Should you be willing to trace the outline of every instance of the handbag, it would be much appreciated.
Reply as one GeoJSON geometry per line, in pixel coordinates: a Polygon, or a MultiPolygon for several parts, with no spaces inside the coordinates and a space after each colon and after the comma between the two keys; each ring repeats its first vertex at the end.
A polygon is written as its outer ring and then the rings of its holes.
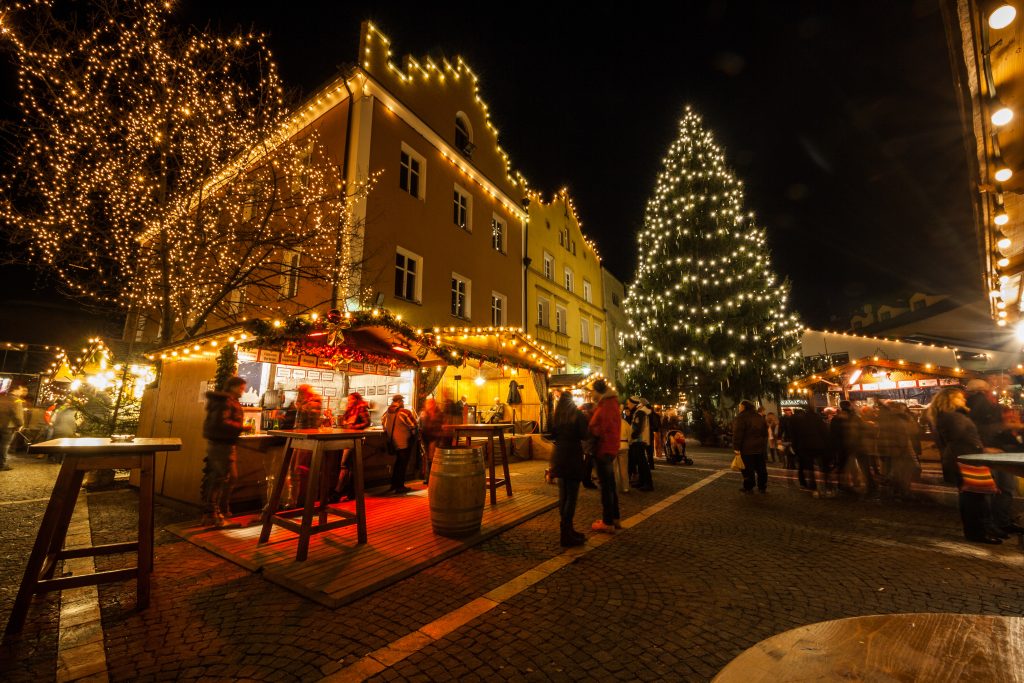
{"type": "Polygon", "coordinates": [[[735,454],[730,466],[732,470],[741,472],[745,469],[745,465],[741,455],[737,453],[735,454]]]}
{"type": "Polygon", "coordinates": [[[990,469],[986,466],[969,465],[958,461],[958,466],[963,480],[960,487],[961,492],[984,494],[995,494],[1000,492],[992,476],[990,469]]]}

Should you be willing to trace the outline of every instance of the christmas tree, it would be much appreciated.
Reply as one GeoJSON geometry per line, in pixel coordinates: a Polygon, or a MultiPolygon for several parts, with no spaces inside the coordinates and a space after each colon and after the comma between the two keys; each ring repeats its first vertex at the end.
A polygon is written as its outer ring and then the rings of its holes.
{"type": "Polygon", "coordinates": [[[692,408],[717,410],[747,398],[778,396],[797,360],[795,352],[800,327],[796,316],[785,309],[789,285],[773,274],[764,230],[756,225],[753,214],[744,209],[742,184],[726,165],[724,154],[695,111],[687,107],[679,128],[679,136],[666,154],[638,238],[639,260],[635,281],[629,286],[625,307],[629,325],[623,335],[627,390],[657,401],[686,403],[692,408]]]}

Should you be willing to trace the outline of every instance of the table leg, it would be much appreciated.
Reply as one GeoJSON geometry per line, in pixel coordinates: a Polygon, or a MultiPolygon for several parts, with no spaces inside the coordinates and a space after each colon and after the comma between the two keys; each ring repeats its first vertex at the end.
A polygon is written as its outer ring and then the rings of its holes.
{"type": "Polygon", "coordinates": [[[291,439],[287,439],[283,453],[279,475],[275,481],[274,486],[263,517],[263,524],[258,542],[259,545],[268,542],[272,528],[274,516],[278,511],[285,478],[288,472],[289,467],[294,452],[291,446],[291,439]]]}
{"type": "Polygon", "coordinates": [[[41,579],[52,579],[57,563],[56,556],[63,548],[66,538],[67,532],[78,498],[86,471],[76,468],[72,474],[71,481],[61,514],[55,527],[55,532],[52,536],[41,572],[41,579]]]}
{"type": "Polygon", "coordinates": [[[503,464],[506,492],[509,497],[513,496],[511,482],[506,444],[503,431],[499,431],[498,436],[503,464]]]}
{"type": "Polygon", "coordinates": [[[137,576],[137,600],[136,609],[145,609],[150,605],[151,577],[154,563],[153,559],[154,525],[154,453],[142,453],[140,459],[139,510],[137,576]]]}
{"type": "Polygon", "coordinates": [[[315,500],[316,492],[319,488],[316,484],[321,476],[323,448],[320,441],[316,441],[312,453],[311,464],[307,486],[301,525],[300,529],[298,547],[296,555],[296,561],[303,561],[307,558],[310,534],[316,501],[315,500]]]}
{"type": "Polygon", "coordinates": [[[355,462],[354,482],[356,498],[357,534],[357,542],[364,545],[367,541],[366,514],[365,508],[364,491],[363,448],[364,438],[359,438],[355,440],[355,450],[354,454],[355,462]]]}
{"type": "Polygon", "coordinates": [[[319,511],[319,525],[326,525],[328,514],[329,495],[328,490],[329,468],[327,462],[327,454],[325,451],[322,456],[324,460],[322,465],[319,479],[317,487],[318,491],[319,511]]]}
{"type": "Polygon", "coordinates": [[[496,483],[495,460],[495,456],[493,438],[493,434],[488,436],[487,444],[485,448],[487,460],[489,465],[490,478],[488,484],[490,491],[491,505],[496,505],[497,501],[496,496],[496,483]]]}
{"type": "Polygon", "coordinates": [[[57,525],[64,515],[64,508],[70,496],[70,488],[78,462],[76,457],[66,456],[61,467],[45,512],[14,603],[6,626],[5,637],[20,632],[28,612],[46,555],[54,535],[57,531],[57,525]]]}

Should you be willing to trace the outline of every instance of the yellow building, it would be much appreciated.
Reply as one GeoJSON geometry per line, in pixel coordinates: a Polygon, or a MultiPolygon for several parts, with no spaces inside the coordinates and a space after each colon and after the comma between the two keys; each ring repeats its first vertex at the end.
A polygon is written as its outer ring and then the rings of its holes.
{"type": "Polygon", "coordinates": [[[602,270],[599,256],[593,246],[583,234],[571,200],[564,189],[545,204],[537,193],[530,196],[526,252],[528,261],[526,274],[527,330],[549,348],[565,365],[561,372],[568,374],[589,374],[596,371],[604,371],[606,366],[607,328],[605,320],[602,270]]]}

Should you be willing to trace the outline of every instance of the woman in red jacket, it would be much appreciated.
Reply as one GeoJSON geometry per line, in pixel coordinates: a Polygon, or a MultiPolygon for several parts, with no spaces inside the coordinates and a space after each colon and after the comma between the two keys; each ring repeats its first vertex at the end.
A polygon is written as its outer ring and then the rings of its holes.
{"type": "Polygon", "coordinates": [[[590,431],[597,440],[594,456],[601,491],[602,519],[594,522],[591,529],[613,534],[616,529],[621,528],[619,507],[614,475],[614,461],[619,452],[620,436],[621,410],[616,393],[608,387],[603,379],[598,379],[593,386],[594,398],[597,406],[589,422],[590,431]]]}

